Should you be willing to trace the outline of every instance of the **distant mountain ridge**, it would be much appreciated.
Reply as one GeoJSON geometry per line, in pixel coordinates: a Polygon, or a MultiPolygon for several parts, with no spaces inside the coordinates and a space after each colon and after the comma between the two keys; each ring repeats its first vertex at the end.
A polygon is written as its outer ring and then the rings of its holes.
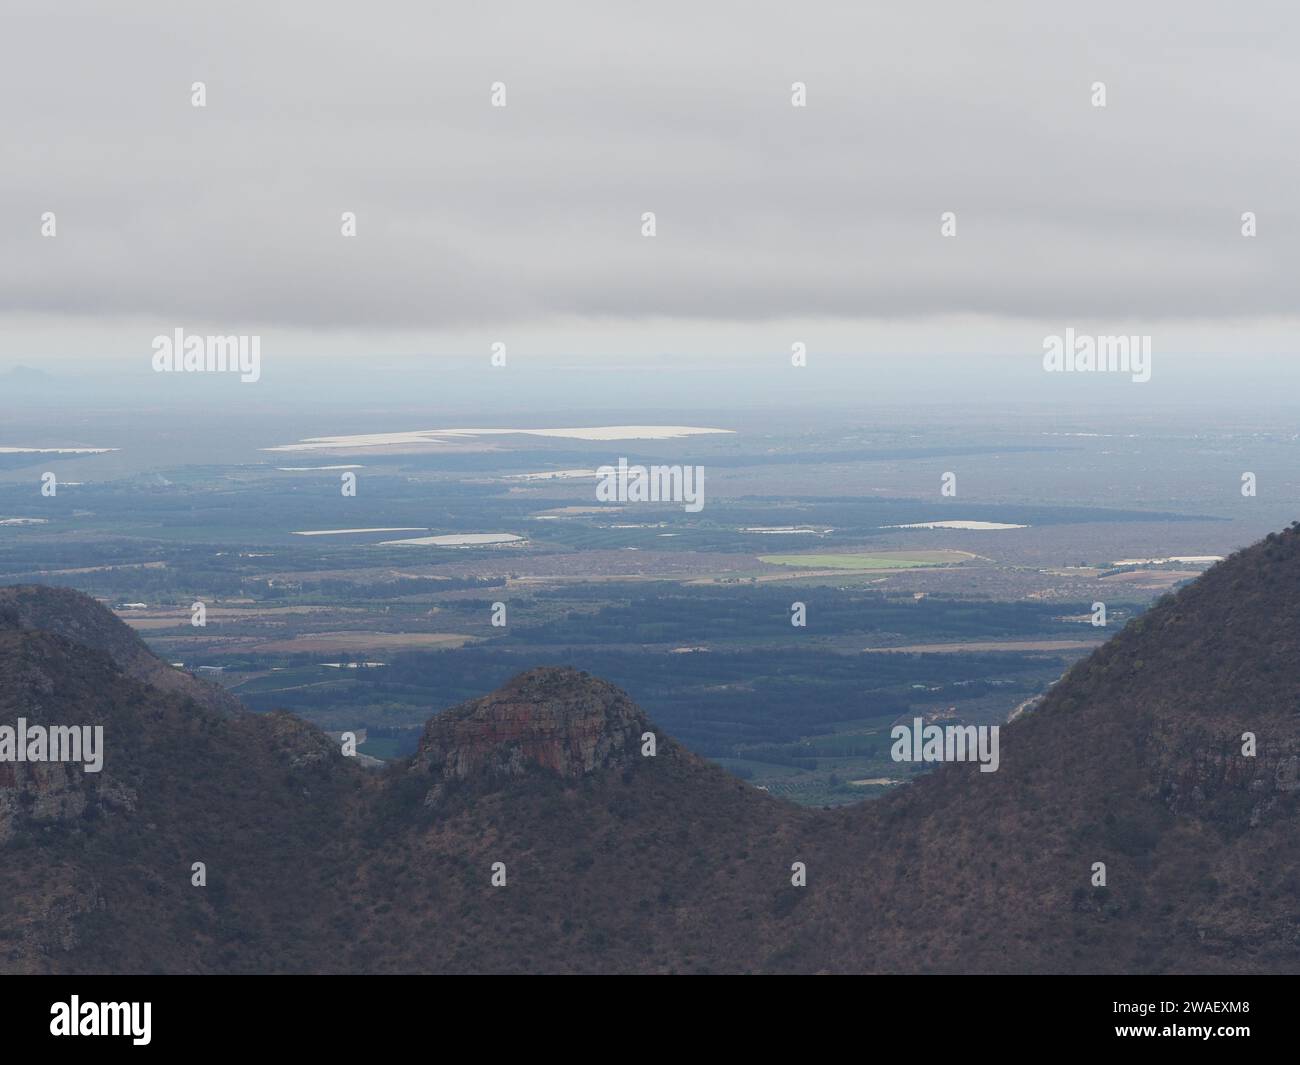
{"type": "Polygon", "coordinates": [[[108,755],[98,780],[74,767],[0,764],[0,971],[889,972],[1293,972],[1300,968],[1300,536],[1294,526],[1230,557],[1126,627],[1057,684],[1038,707],[1003,729],[999,771],[981,774],[975,764],[947,764],[878,801],[828,812],[797,808],[749,787],[665,737],[620,689],[572,669],[532,669],[493,693],[430,717],[416,754],[377,773],[362,770],[319,731],[286,714],[256,715],[205,704],[140,657],[141,642],[96,602],[49,588],[0,589],[0,727],[17,719],[104,723],[108,755]],[[206,863],[207,886],[191,886],[193,861],[206,863]]]}

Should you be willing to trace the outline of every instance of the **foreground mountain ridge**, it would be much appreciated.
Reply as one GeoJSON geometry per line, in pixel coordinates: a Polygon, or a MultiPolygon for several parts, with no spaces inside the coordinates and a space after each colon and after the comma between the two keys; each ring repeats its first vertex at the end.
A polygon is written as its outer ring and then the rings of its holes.
{"type": "Polygon", "coordinates": [[[42,631],[64,636],[73,642],[108,654],[119,668],[129,676],[167,691],[183,694],[207,709],[228,714],[238,713],[244,709],[240,701],[218,685],[172,667],[155,656],[140,637],[101,603],[70,589],[33,585],[0,586],[0,626],[42,631]]]}
{"type": "Polygon", "coordinates": [[[1003,729],[1000,770],[982,774],[974,764],[946,764],[880,801],[828,812],[795,808],[741,783],[664,736],[620,689],[572,669],[529,670],[496,692],[431,717],[414,757],[372,774],[319,732],[287,714],[234,713],[164,683],[89,599],[49,589],[0,589],[0,727],[17,719],[105,724],[107,758],[99,775],[63,765],[0,765],[0,971],[46,971],[976,971],[1295,971],[1300,968],[1300,857],[1300,538],[1294,527],[1236,554],[1134,621],[1060,681],[1036,710],[1003,729]],[[205,862],[206,886],[193,886],[193,862],[205,862]],[[792,885],[798,862],[808,886],[792,885]]]}

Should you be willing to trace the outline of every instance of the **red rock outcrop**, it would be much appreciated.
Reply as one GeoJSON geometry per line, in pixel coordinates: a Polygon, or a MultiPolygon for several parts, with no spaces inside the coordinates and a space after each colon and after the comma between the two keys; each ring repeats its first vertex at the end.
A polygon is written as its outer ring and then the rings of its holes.
{"type": "Polygon", "coordinates": [[[524,672],[492,694],[445,711],[428,721],[410,770],[432,777],[429,801],[434,801],[448,781],[519,777],[534,767],[551,771],[564,778],[575,778],[628,762],[638,756],[643,733],[649,729],[645,717],[625,693],[610,684],[573,669],[544,668],[524,672]]]}

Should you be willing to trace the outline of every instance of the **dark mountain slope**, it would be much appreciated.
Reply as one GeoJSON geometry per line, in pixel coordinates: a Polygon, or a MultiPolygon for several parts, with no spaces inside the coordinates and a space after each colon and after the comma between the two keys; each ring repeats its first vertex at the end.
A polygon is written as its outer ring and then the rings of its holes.
{"type": "Polygon", "coordinates": [[[642,735],[656,731],[623,691],[572,669],[538,669],[521,675],[493,694],[447,711],[430,720],[415,758],[392,772],[372,855],[360,869],[355,894],[378,903],[386,918],[359,932],[366,967],[384,970],[519,971],[684,971],[758,967],[764,960],[765,926],[771,923],[799,836],[811,819],[808,813],[768,798],[658,733],[654,756],[644,756],[642,735]],[[492,866],[505,864],[506,886],[492,886],[492,866]]]}
{"type": "Polygon", "coordinates": [[[127,676],[165,690],[187,696],[206,709],[233,714],[244,709],[239,701],[219,686],[197,678],[158,659],[130,627],[121,622],[109,609],[97,601],[73,590],[32,585],[0,586],[0,629],[16,627],[53,633],[108,655],[127,676]]]}
{"type": "Polygon", "coordinates": [[[832,967],[1071,971],[1300,970],[1300,661],[1300,536],[1289,530],[1234,556],[1174,597],[1167,598],[1070,671],[1034,713],[1003,730],[1000,771],[982,775],[972,766],[945,766],[885,802],[836,814],[836,846],[825,853],[830,890],[809,908],[808,919],[819,927],[833,925],[844,952],[832,967]],[[1107,887],[1091,887],[1091,866],[1106,863],[1107,887]],[[1242,756],[1244,732],[1256,736],[1256,757],[1242,756]]]}
{"type": "Polygon", "coordinates": [[[372,786],[372,775],[346,762],[323,734],[284,714],[232,717],[201,709],[188,699],[141,684],[125,676],[108,656],[47,632],[0,630],[0,725],[103,725],[105,758],[100,773],[85,773],[79,763],[0,763],[0,971],[245,971],[309,966],[325,920],[340,909],[330,883],[340,854],[350,860],[350,843],[343,846],[360,793],[372,786]],[[191,887],[191,864],[206,862],[207,887],[191,887]]]}

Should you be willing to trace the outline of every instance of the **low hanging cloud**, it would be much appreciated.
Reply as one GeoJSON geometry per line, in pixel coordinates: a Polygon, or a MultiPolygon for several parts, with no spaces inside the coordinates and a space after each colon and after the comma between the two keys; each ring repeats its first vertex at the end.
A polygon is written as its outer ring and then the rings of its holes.
{"type": "Polygon", "coordinates": [[[1110,317],[1202,321],[1294,315],[1300,229],[1293,200],[1300,175],[1288,104],[1300,95],[1296,26],[1285,4],[1092,4],[1057,10],[1038,3],[873,5],[736,3],[407,5],[369,4],[82,5],[12,2],[0,51],[0,81],[9,104],[0,152],[0,316],[218,322],[322,331],[451,330],[550,320],[759,322],[770,319],[924,319],[967,314],[1007,321],[1110,317]],[[342,212],[356,212],[357,237],[340,236],[342,212]],[[791,83],[807,84],[807,107],[791,107],[791,83]],[[40,236],[44,211],[57,215],[57,238],[40,236]],[[193,82],[206,83],[207,107],[191,106],[193,82]],[[956,237],[939,234],[944,211],[956,213],[956,237]],[[1245,211],[1256,213],[1258,237],[1241,236],[1245,211]],[[492,83],[505,83],[507,106],[491,107],[492,83]],[[656,236],[640,235],[645,211],[656,213],[656,236]],[[1106,83],[1106,107],[1093,107],[1093,82],[1106,83]]]}

